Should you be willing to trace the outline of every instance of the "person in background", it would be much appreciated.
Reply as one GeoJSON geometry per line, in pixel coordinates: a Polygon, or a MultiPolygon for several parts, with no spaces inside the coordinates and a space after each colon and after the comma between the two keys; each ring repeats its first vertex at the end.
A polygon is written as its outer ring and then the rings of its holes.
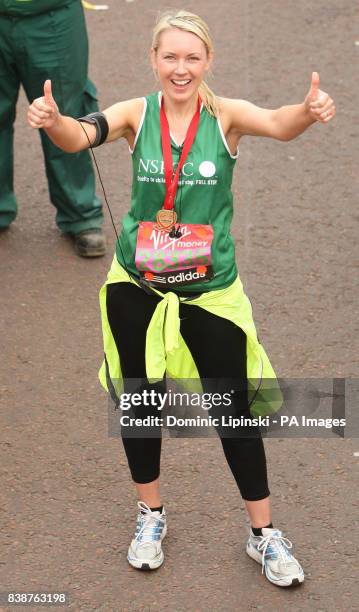
{"type": "MultiPolygon", "coordinates": [[[[88,78],[88,40],[82,4],[80,0],[0,0],[0,229],[8,228],[17,215],[17,204],[13,183],[13,140],[16,106],[20,84],[24,87],[27,98],[31,100],[42,95],[44,79],[50,78],[62,113],[77,116],[98,111],[95,86],[88,78]]],[[[71,154],[63,152],[53,144],[42,129],[40,133],[51,202],[57,209],[56,222],[60,230],[73,236],[77,254],[86,257],[104,256],[106,249],[105,238],[101,227],[103,222],[102,204],[95,194],[95,178],[89,151],[82,151],[71,154]]]]}

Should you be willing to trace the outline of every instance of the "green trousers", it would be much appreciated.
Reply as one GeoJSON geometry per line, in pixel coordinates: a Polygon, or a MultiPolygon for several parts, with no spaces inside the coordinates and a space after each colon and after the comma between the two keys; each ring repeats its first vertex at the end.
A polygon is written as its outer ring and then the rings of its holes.
{"type": "MultiPolygon", "coordinates": [[[[76,0],[61,8],[38,15],[26,17],[11,17],[0,13],[0,228],[5,228],[16,218],[17,206],[13,185],[13,127],[20,84],[24,87],[28,100],[42,96],[44,80],[51,78],[54,97],[62,114],[77,117],[98,110],[95,87],[87,77],[88,63],[88,44],[86,27],[81,2],[76,0]]],[[[43,130],[39,130],[44,157],[51,201],[57,209],[56,222],[61,231],[75,234],[85,229],[101,227],[103,219],[101,203],[95,194],[95,179],[89,151],[72,154],[64,153],[52,143],[43,130]]]]}

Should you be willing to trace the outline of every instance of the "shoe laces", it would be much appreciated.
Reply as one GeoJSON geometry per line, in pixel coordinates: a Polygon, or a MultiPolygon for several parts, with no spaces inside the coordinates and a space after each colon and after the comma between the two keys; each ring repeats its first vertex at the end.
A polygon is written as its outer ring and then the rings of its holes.
{"type": "Polygon", "coordinates": [[[135,538],[136,541],[141,543],[150,542],[152,543],[155,540],[154,535],[156,534],[156,530],[161,522],[164,526],[166,520],[164,517],[158,516],[157,512],[152,512],[149,506],[145,502],[139,501],[138,506],[140,513],[139,518],[142,524],[135,538]]]}
{"type": "Polygon", "coordinates": [[[262,536],[262,540],[260,542],[257,547],[258,551],[263,551],[262,560],[262,574],[264,571],[266,555],[267,553],[267,557],[273,554],[276,556],[273,558],[279,558],[282,562],[286,563],[290,559],[292,562],[293,558],[287,550],[292,548],[292,542],[288,539],[282,536],[282,533],[279,531],[274,531],[266,536],[262,536]]]}

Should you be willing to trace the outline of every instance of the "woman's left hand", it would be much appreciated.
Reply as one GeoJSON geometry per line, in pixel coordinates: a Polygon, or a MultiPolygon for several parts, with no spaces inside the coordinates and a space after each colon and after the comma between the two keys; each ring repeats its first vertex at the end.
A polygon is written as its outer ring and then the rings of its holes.
{"type": "Polygon", "coordinates": [[[312,76],[311,87],[304,101],[306,108],[312,119],[325,123],[329,122],[335,116],[336,112],[335,106],[333,101],[327,93],[319,89],[319,74],[313,71],[312,76]]]}

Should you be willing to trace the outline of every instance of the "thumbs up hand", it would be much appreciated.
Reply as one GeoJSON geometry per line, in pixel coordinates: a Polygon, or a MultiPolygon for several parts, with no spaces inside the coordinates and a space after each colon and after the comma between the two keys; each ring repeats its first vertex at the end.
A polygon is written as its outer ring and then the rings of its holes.
{"type": "Polygon", "coordinates": [[[319,89],[319,84],[320,80],[319,75],[316,71],[312,73],[311,85],[308,93],[304,101],[305,106],[308,112],[314,120],[326,123],[330,121],[335,115],[336,111],[335,106],[333,101],[327,93],[319,89]]]}
{"type": "Polygon", "coordinates": [[[46,80],[44,84],[44,94],[42,97],[35,99],[29,107],[27,116],[29,125],[34,128],[52,128],[58,120],[60,115],[58,107],[52,95],[51,80],[46,80]]]}
{"type": "Polygon", "coordinates": [[[52,95],[52,87],[51,80],[49,79],[45,81],[44,86],[44,95],[45,103],[51,107],[55,108],[56,104],[56,103],[52,95]]]}

